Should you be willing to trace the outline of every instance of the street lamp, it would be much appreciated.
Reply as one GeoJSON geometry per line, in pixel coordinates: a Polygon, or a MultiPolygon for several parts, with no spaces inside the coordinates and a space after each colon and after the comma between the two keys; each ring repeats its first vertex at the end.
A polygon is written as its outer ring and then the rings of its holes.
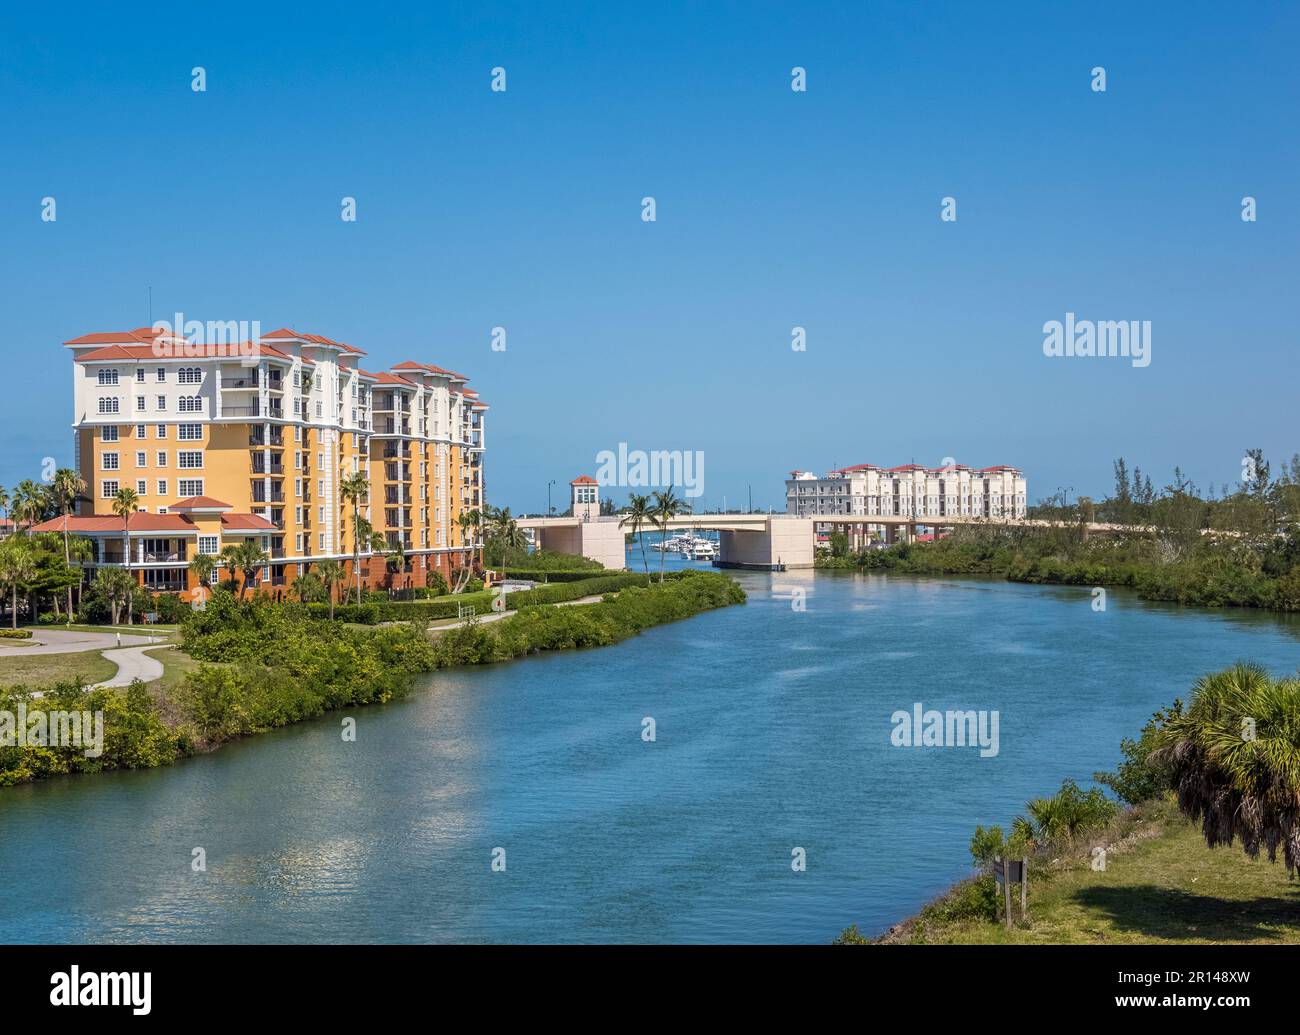
{"type": "Polygon", "coordinates": [[[548,501],[547,512],[548,517],[553,515],[554,509],[551,503],[551,488],[556,484],[556,480],[553,479],[548,481],[547,492],[548,501]]]}

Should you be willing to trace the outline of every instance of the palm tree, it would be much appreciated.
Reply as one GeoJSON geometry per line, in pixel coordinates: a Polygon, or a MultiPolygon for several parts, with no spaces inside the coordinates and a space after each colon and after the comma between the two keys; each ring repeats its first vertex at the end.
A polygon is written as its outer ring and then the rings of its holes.
{"type": "Polygon", "coordinates": [[[489,534],[495,547],[500,550],[502,579],[505,577],[509,551],[523,549],[526,545],[527,540],[510,511],[509,507],[491,510],[489,518],[489,534]]]}
{"type": "Polygon", "coordinates": [[[256,590],[258,571],[268,562],[269,557],[256,540],[248,538],[235,545],[229,545],[222,551],[221,558],[222,562],[231,572],[233,578],[236,571],[242,572],[244,578],[239,587],[238,599],[242,601],[247,590],[256,590]]]}
{"type": "Polygon", "coordinates": [[[201,592],[201,599],[206,603],[211,576],[213,572],[217,568],[219,563],[218,558],[208,554],[199,553],[192,558],[188,566],[189,570],[195,577],[201,592]]]}
{"type": "Polygon", "coordinates": [[[368,496],[370,486],[366,474],[359,470],[340,482],[339,490],[341,499],[351,502],[353,513],[353,562],[356,584],[356,594],[358,606],[361,602],[361,577],[359,565],[359,559],[361,535],[359,507],[362,499],[368,496]]]}
{"type": "Polygon", "coordinates": [[[50,508],[50,493],[46,488],[29,479],[24,479],[14,490],[10,505],[10,512],[15,525],[15,531],[20,523],[34,524],[44,520],[50,508]]]}
{"type": "Polygon", "coordinates": [[[1191,820],[1200,822],[1207,845],[1232,844],[1239,836],[1246,854],[1255,859],[1263,848],[1273,862],[1280,844],[1289,876],[1300,870],[1300,681],[1293,679],[1272,680],[1260,664],[1240,663],[1225,671],[1202,677],[1195,686],[1189,708],[1171,717],[1157,734],[1157,747],[1150,757],[1153,762],[1169,765],[1180,808],[1191,820]]]}
{"type": "MultiPolygon", "coordinates": [[[[83,536],[73,536],[68,546],[69,560],[78,562],[84,569],[85,563],[95,560],[95,545],[90,539],[83,536]]],[[[84,572],[83,579],[78,582],[77,589],[77,603],[80,608],[84,598],[84,572]]]]}
{"type": "Polygon", "coordinates": [[[640,541],[644,572],[648,575],[648,563],[645,552],[645,543],[640,533],[650,521],[651,517],[649,496],[641,494],[629,494],[629,505],[624,517],[620,521],[620,527],[629,524],[632,536],[640,541]]]}
{"type": "Polygon", "coordinates": [[[344,581],[346,573],[337,560],[331,559],[326,559],[316,563],[314,571],[324,585],[329,601],[329,615],[331,622],[334,618],[335,606],[335,587],[344,581]]]}
{"type": "Polygon", "coordinates": [[[14,535],[0,543],[0,588],[11,593],[12,621],[12,628],[17,630],[18,602],[18,591],[34,578],[37,570],[36,550],[30,541],[25,537],[14,535]]]}
{"type": "MultiPolygon", "coordinates": [[[[666,542],[670,520],[673,518],[688,511],[688,506],[685,501],[674,496],[673,489],[670,487],[663,491],[656,491],[653,495],[653,502],[650,513],[650,519],[653,525],[661,530],[662,540],[666,542]]],[[[664,582],[664,561],[667,550],[660,550],[660,583],[664,582]]]]}
{"type": "Polygon", "coordinates": [[[0,520],[8,519],[10,499],[8,491],[2,486],[0,486],[0,520]]]}
{"type": "Polygon", "coordinates": [[[98,568],[94,581],[94,586],[109,604],[112,624],[117,626],[122,607],[130,600],[133,593],[134,583],[130,576],[121,568],[98,568]]]}
{"type": "MultiPolygon", "coordinates": [[[[112,511],[123,520],[125,568],[134,586],[134,577],[131,573],[131,563],[129,533],[129,517],[138,510],[138,497],[135,490],[125,487],[119,489],[112,502],[112,511]]],[[[133,624],[133,610],[134,592],[133,590],[127,602],[127,625],[133,624]]]]}
{"type": "MultiPolygon", "coordinates": [[[[484,512],[476,508],[461,512],[457,515],[456,522],[461,532],[461,546],[466,545],[466,533],[472,529],[474,533],[471,542],[478,542],[478,533],[484,522],[484,512]]],[[[468,581],[471,570],[470,565],[464,565],[457,573],[456,585],[452,588],[451,593],[459,593],[468,581]]],[[[489,507],[484,509],[491,511],[489,507]]]]}
{"type": "MultiPolygon", "coordinates": [[[[63,515],[63,539],[65,563],[71,566],[71,553],[69,537],[69,518],[73,508],[87,491],[87,484],[74,469],[62,468],[55,471],[50,487],[50,493],[57,508],[63,515]]],[[[68,585],[67,592],[68,623],[71,624],[73,611],[72,586],[68,585]]]]}

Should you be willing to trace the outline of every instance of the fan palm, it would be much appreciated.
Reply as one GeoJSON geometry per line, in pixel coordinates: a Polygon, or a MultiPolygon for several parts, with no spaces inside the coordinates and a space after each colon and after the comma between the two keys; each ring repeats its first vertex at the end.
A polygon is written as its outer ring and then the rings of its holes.
{"type": "Polygon", "coordinates": [[[14,535],[0,543],[0,588],[11,593],[11,613],[12,628],[17,629],[18,603],[18,591],[35,577],[37,569],[37,551],[31,542],[25,537],[14,535]]]}
{"type": "Polygon", "coordinates": [[[620,522],[620,527],[625,525],[630,526],[632,536],[639,540],[643,561],[644,572],[648,575],[648,562],[646,558],[644,540],[641,534],[643,530],[650,521],[651,517],[649,496],[641,494],[629,494],[629,507],[620,522]]]}
{"type": "Polygon", "coordinates": [[[370,489],[368,478],[363,471],[357,471],[341,481],[339,488],[341,499],[351,503],[353,514],[353,565],[356,583],[356,595],[358,606],[361,602],[361,576],[359,564],[361,533],[359,508],[362,500],[367,497],[370,489]]]}
{"type": "MultiPolygon", "coordinates": [[[[663,491],[656,491],[653,495],[653,501],[650,512],[650,519],[653,525],[661,530],[663,543],[667,541],[669,524],[673,518],[687,512],[689,508],[685,501],[678,498],[674,495],[673,489],[670,487],[663,491]]],[[[660,550],[660,584],[664,579],[664,562],[667,550],[660,550]]]]}
{"type": "Polygon", "coordinates": [[[243,600],[246,591],[256,591],[258,571],[268,562],[269,557],[255,539],[246,539],[238,544],[228,546],[222,551],[221,558],[223,563],[233,574],[237,570],[243,574],[244,578],[239,588],[238,599],[243,600]]]}
{"type": "MultiPolygon", "coordinates": [[[[124,551],[125,569],[134,586],[134,577],[131,573],[131,564],[129,530],[129,520],[131,515],[138,510],[138,497],[135,490],[125,487],[119,489],[111,504],[113,512],[123,520],[124,551]]],[[[127,625],[133,624],[133,614],[134,590],[127,599],[127,625]]]]}
{"type": "Polygon", "coordinates": [[[329,603],[329,617],[333,621],[335,608],[335,587],[345,579],[346,572],[336,559],[326,559],[316,563],[314,571],[321,581],[327,594],[329,603]]]}
{"type": "Polygon", "coordinates": [[[201,591],[201,599],[206,603],[207,591],[213,571],[217,568],[219,563],[218,558],[208,554],[200,553],[193,557],[189,564],[189,570],[195,577],[201,591]]]}
{"type": "MultiPolygon", "coordinates": [[[[53,501],[63,517],[63,539],[65,563],[70,566],[72,561],[69,537],[69,520],[72,510],[87,491],[86,483],[74,469],[62,468],[55,471],[49,490],[53,501]]],[[[67,589],[67,604],[69,625],[72,620],[73,605],[71,584],[67,589]]]]}
{"type": "Polygon", "coordinates": [[[1211,847],[1240,839],[1247,855],[1256,859],[1262,848],[1273,862],[1280,846],[1289,877],[1300,868],[1300,681],[1293,679],[1273,680],[1261,665],[1240,663],[1224,671],[1202,677],[1195,685],[1190,705],[1182,714],[1173,716],[1158,733],[1152,760],[1169,764],[1180,808],[1191,820],[1200,822],[1206,843],[1211,847]]]}
{"type": "Polygon", "coordinates": [[[500,551],[502,575],[504,579],[508,555],[512,551],[524,549],[527,542],[526,538],[516,519],[512,516],[509,507],[492,510],[489,519],[489,534],[493,541],[495,548],[500,551]]]}

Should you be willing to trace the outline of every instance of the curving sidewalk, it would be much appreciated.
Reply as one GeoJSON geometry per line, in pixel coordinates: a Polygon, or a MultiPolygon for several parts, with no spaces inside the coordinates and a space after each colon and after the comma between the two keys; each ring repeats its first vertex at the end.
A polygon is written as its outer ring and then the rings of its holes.
{"type": "Polygon", "coordinates": [[[90,650],[143,645],[155,642],[156,637],[143,635],[74,631],[41,628],[33,631],[32,639],[21,641],[0,641],[0,658],[49,654],[78,653],[90,650]]]}
{"type": "Polygon", "coordinates": [[[125,687],[130,685],[137,678],[147,683],[160,679],[164,673],[164,668],[161,662],[145,653],[146,651],[172,648],[175,644],[155,644],[103,651],[102,656],[118,665],[118,672],[113,679],[93,685],[90,689],[125,687]]]}

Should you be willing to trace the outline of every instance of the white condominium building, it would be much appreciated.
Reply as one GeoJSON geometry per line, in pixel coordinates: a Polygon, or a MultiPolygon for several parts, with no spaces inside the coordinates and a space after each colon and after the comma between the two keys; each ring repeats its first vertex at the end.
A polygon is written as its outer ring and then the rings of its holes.
{"type": "Polygon", "coordinates": [[[886,468],[870,464],[861,464],[829,472],[823,478],[807,471],[793,471],[786,483],[787,513],[798,516],[841,515],[862,516],[868,525],[872,516],[914,517],[920,523],[949,516],[997,518],[1020,518],[1026,515],[1027,485],[1022,471],[1003,465],[974,469],[961,464],[934,469],[915,464],[886,468]]]}

